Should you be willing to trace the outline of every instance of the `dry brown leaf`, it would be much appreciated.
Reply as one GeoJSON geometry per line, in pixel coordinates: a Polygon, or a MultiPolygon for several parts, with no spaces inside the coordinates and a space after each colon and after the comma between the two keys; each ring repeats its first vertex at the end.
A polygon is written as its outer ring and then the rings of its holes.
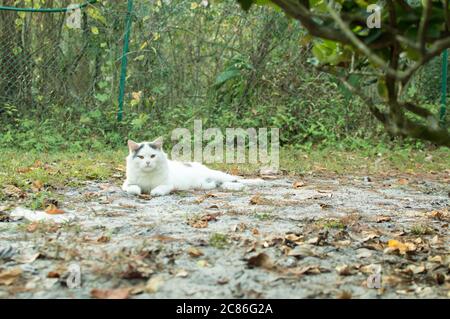
{"type": "Polygon", "coordinates": [[[320,273],[328,271],[329,270],[323,269],[317,265],[310,265],[308,266],[293,268],[288,270],[288,273],[290,273],[297,276],[311,274],[320,274],[320,273]]]}
{"type": "Polygon", "coordinates": [[[251,196],[250,203],[252,205],[266,205],[270,203],[271,202],[267,199],[263,197],[259,194],[257,194],[252,197],[251,196]]]}
{"type": "Polygon", "coordinates": [[[30,253],[32,254],[27,254],[13,257],[13,260],[19,263],[31,263],[35,261],[40,255],[40,253],[30,253]]]}
{"type": "Polygon", "coordinates": [[[189,273],[186,270],[182,269],[180,270],[176,273],[175,277],[179,277],[184,278],[188,277],[189,273]]]}
{"type": "Polygon", "coordinates": [[[148,293],[153,293],[157,292],[159,288],[163,285],[164,281],[162,276],[155,276],[151,278],[150,278],[147,283],[145,287],[145,291],[148,293]]]}
{"type": "Polygon", "coordinates": [[[198,266],[203,268],[209,266],[209,264],[207,260],[199,260],[197,263],[198,266]]]}
{"type": "Polygon", "coordinates": [[[45,210],[45,212],[48,214],[55,215],[59,214],[63,214],[65,213],[64,210],[59,209],[53,204],[49,204],[45,210]]]}
{"type": "Polygon", "coordinates": [[[29,232],[32,233],[36,231],[39,225],[38,222],[32,222],[32,223],[28,225],[26,229],[28,233],[29,232]]]}
{"type": "Polygon", "coordinates": [[[38,192],[42,190],[44,186],[43,182],[39,180],[37,180],[32,182],[32,187],[31,187],[33,192],[38,192]]]}
{"type": "Polygon", "coordinates": [[[410,265],[408,265],[404,271],[406,273],[414,274],[418,274],[426,272],[426,269],[424,265],[417,266],[412,264],[410,265]]]}
{"type": "Polygon", "coordinates": [[[376,222],[379,223],[387,222],[391,221],[392,218],[388,216],[379,216],[378,218],[377,216],[376,222]]]}
{"type": "Polygon", "coordinates": [[[6,196],[19,199],[19,198],[23,198],[27,195],[21,189],[13,185],[6,185],[4,189],[3,188],[3,192],[6,196]]]}
{"type": "Polygon", "coordinates": [[[397,251],[401,254],[405,254],[410,252],[414,252],[417,248],[415,244],[411,243],[403,243],[399,241],[392,239],[388,241],[388,246],[385,251],[385,253],[389,253],[397,251]]]}
{"type": "Polygon", "coordinates": [[[107,289],[97,289],[95,288],[91,290],[91,295],[93,298],[102,299],[127,299],[129,296],[132,288],[127,288],[107,289]]]}
{"type": "Polygon", "coordinates": [[[22,274],[22,272],[21,268],[18,267],[6,270],[0,272],[0,285],[4,285],[8,286],[15,282],[22,274]]]}
{"type": "Polygon", "coordinates": [[[103,235],[99,237],[96,241],[100,243],[106,243],[110,241],[110,237],[108,236],[103,235]]]}
{"type": "Polygon", "coordinates": [[[60,278],[61,276],[61,274],[59,272],[55,271],[50,271],[49,273],[48,271],[47,278],[60,278]]]}
{"type": "Polygon", "coordinates": [[[432,211],[428,213],[428,216],[431,218],[436,219],[442,221],[449,219],[450,215],[448,211],[444,210],[446,211],[442,210],[444,211],[432,211]]]}
{"type": "Polygon", "coordinates": [[[203,252],[197,248],[195,247],[189,247],[187,251],[190,256],[195,258],[198,257],[202,256],[203,254],[203,252]]]}
{"type": "Polygon", "coordinates": [[[240,174],[239,168],[237,166],[233,166],[230,170],[230,174],[233,175],[237,176],[238,175],[240,174]]]}
{"type": "Polygon", "coordinates": [[[274,264],[270,257],[265,253],[261,253],[257,255],[252,257],[250,257],[247,261],[247,265],[251,268],[259,267],[270,270],[274,268],[274,264]]]}
{"type": "Polygon", "coordinates": [[[293,188],[296,189],[300,188],[306,185],[304,182],[300,181],[297,181],[293,183],[293,188]]]}
{"type": "Polygon", "coordinates": [[[303,245],[299,245],[288,251],[287,254],[289,256],[299,257],[303,257],[314,256],[315,254],[313,250],[313,246],[306,244],[301,244],[303,245]]]}
{"type": "Polygon", "coordinates": [[[428,261],[437,263],[441,264],[443,263],[443,259],[442,256],[436,255],[438,256],[430,256],[428,257],[428,261]]]}
{"type": "Polygon", "coordinates": [[[344,290],[345,291],[340,292],[338,296],[337,295],[337,299],[352,299],[352,293],[348,291],[344,290]]]}
{"type": "Polygon", "coordinates": [[[396,182],[400,185],[407,185],[409,183],[408,179],[404,178],[401,178],[396,182]]]}
{"type": "Polygon", "coordinates": [[[348,265],[347,265],[343,264],[345,265],[340,265],[335,268],[338,274],[342,276],[347,276],[351,275],[351,267],[348,265]]]}
{"type": "Polygon", "coordinates": [[[217,195],[212,193],[207,193],[199,197],[194,201],[199,204],[203,202],[204,201],[209,198],[213,198],[217,197],[217,195]]]}
{"type": "Polygon", "coordinates": [[[297,244],[301,243],[302,241],[303,243],[304,238],[303,236],[299,236],[295,234],[288,234],[285,236],[285,240],[288,241],[293,242],[297,244]]]}

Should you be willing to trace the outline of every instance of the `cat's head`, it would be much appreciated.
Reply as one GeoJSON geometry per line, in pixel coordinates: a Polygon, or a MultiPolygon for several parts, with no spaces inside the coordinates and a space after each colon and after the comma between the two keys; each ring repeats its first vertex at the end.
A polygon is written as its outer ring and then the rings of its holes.
{"type": "Polygon", "coordinates": [[[131,140],[128,140],[129,155],[128,158],[128,164],[133,166],[136,170],[137,169],[141,170],[145,172],[149,172],[155,170],[162,162],[166,160],[165,155],[162,149],[163,140],[161,136],[155,140],[151,142],[145,142],[137,143],[131,140]]]}

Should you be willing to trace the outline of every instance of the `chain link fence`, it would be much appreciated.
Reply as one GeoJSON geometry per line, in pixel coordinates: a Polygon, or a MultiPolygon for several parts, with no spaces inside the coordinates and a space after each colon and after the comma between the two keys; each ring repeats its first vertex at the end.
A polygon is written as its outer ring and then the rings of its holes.
{"type": "Polygon", "coordinates": [[[70,0],[40,1],[39,8],[26,6],[32,1],[22,1],[4,0],[0,9],[0,109],[6,111],[13,108],[18,112],[29,110],[46,111],[50,105],[85,105],[95,102],[96,97],[101,100],[113,100],[117,98],[116,84],[111,85],[109,92],[105,91],[106,81],[114,82],[118,76],[123,38],[124,22],[127,12],[122,3],[116,0],[116,6],[109,8],[93,1],[82,2],[80,9],[67,11],[68,7],[74,4],[70,0]]]}

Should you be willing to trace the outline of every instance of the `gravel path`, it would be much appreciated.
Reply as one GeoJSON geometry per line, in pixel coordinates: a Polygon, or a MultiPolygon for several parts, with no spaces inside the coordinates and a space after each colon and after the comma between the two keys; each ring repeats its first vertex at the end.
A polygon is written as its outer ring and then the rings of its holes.
{"type": "Polygon", "coordinates": [[[312,176],[300,179],[283,177],[267,180],[264,186],[252,187],[240,192],[213,191],[209,193],[199,191],[178,193],[158,198],[128,196],[115,184],[89,182],[82,188],[61,190],[60,206],[67,213],[57,216],[74,217],[70,222],[58,223],[49,221],[35,222],[11,216],[11,209],[0,214],[0,297],[5,298],[316,298],[450,298],[449,211],[450,204],[448,181],[425,180],[416,178],[378,178],[344,177],[328,178],[312,176]],[[81,286],[77,287],[76,267],[81,268],[81,286]]]}

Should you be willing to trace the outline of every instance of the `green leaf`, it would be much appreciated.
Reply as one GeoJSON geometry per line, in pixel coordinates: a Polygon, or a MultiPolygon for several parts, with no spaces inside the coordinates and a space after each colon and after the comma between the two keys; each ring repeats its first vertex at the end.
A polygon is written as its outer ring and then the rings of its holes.
{"type": "Polygon", "coordinates": [[[214,85],[216,86],[220,86],[231,79],[236,77],[240,75],[241,73],[239,69],[233,69],[235,68],[224,71],[220,74],[217,78],[214,85]]]}

